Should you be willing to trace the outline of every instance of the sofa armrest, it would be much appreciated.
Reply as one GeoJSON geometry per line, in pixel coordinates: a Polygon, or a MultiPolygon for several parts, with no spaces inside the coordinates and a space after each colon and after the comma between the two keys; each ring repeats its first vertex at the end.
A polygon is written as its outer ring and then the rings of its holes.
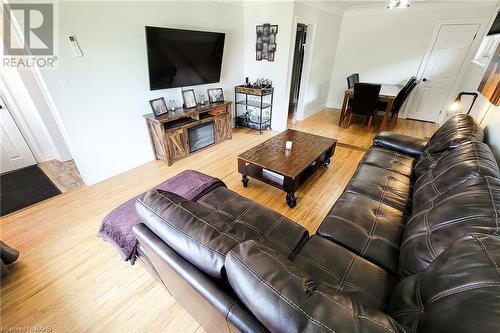
{"type": "Polygon", "coordinates": [[[425,148],[427,143],[427,141],[423,139],[414,137],[392,132],[383,131],[376,134],[373,141],[374,146],[382,147],[386,148],[408,155],[415,157],[419,157],[425,148]]]}
{"type": "Polygon", "coordinates": [[[325,289],[305,272],[296,267],[287,257],[254,241],[246,241],[232,249],[226,256],[225,265],[229,282],[239,298],[266,328],[273,332],[320,332],[399,333],[406,331],[390,317],[379,310],[369,309],[344,294],[325,289]]]}

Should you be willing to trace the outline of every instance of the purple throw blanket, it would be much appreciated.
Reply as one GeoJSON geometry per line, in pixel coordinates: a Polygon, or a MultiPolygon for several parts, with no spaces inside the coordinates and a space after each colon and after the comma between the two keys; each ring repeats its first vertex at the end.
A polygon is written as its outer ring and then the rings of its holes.
{"type": "MultiPolygon", "coordinates": [[[[103,220],[98,235],[102,239],[111,243],[116,247],[122,257],[125,261],[130,260],[132,265],[135,263],[136,255],[136,247],[138,242],[132,231],[133,226],[142,222],[135,209],[135,202],[138,196],[136,196],[111,211],[103,220]]],[[[160,189],[166,191],[172,192],[189,200],[195,201],[218,186],[225,186],[224,182],[218,179],[193,170],[186,170],[158,185],[153,189],[160,189]]]]}

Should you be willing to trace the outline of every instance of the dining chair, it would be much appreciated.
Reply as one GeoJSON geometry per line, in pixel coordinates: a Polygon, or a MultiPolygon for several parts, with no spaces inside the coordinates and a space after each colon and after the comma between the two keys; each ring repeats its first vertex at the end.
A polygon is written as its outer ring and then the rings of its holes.
{"type": "Polygon", "coordinates": [[[413,90],[418,84],[419,82],[415,76],[412,76],[407,82],[405,85],[399,92],[395,97],[391,111],[392,124],[391,126],[393,127],[397,125],[397,121],[399,112],[402,106],[410,94],[413,90]]]}
{"type": "Polygon", "coordinates": [[[368,117],[368,128],[371,128],[372,123],[375,110],[381,87],[381,84],[361,83],[354,83],[354,91],[352,100],[348,109],[348,127],[351,127],[352,119],[353,115],[363,115],[368,117]]]}
{"type": "Polygon", "coordinates": [[[350,88],[354,87],[354,84],[359,82],[359,73],[354,73],[347,77],[347,78],[348,89],[352,89],[350,88]]]}

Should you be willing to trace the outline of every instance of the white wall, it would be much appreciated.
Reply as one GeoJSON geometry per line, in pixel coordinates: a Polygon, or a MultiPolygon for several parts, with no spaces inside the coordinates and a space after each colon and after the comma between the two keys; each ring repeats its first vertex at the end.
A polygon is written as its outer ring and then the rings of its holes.
{"type": "Polygon", "coordinates": [[[292,35],[293,2],[257,2],[245,4],[244,13],[244,77],[249,77],[251,82],[261,77],[273,80],[274,92],[272,126],[273,130],[281,131],[286,129],[286,125],[288,109],[289,88],[290,84],[288,73],[292,35]],[[255,57],[256,31],[256,26],[265,23],[269,23],[274,25],[278,25],[278,31],[276,43],[277,47],[274,62],[268,62],[267,60],[257,61],[255,57]]]}
{"type": "Polygon", "coordinates": [[[176,2],[90,2],[71,2],[60,2],[59,42],[60,46],[59,71],[44,71],[44,78],[55,102],[70,139],[73,156],[85,182],[92,184],[152,160],[153,156],[147,130],[142,115],[151,112],[148,100],[161,96],[176,99],[178,105],[182,105],[181,88],[150,92],[149,87],[144,25],[226,32],[224,56],[220,83],[194,87],[197,97],[200,92],[206,95],[207,87],[224,87],[225,99],[234,99],[233,87],[243,81],[243,8],[226,3],[180,1],[176,2]],[[74,57],[66,38],[71,33],[75,33],[84,55],[80,58],[74,57]]]}
{"type": "MultiPolygon", "coordinates": [[[[325,107],[327,105],[330,85],[331,75],[333,68],[342,18],[341,14],[329,12],[303,5],[299,3],[295,3],[294,8],[294,24],[299,23],[304,23],[308,25],[308,30],[306,40],[306,52],[304,60],[302,81],[297,114],[297,120],[302,120],[325,107]]],[[[293,35],[292,46],[296,43],[293,35]]],[[[291,33],[294,34],[293,28],[291,33]]]]}
{"type": "Polygon", "coordinates": [[[369,82],[376,82],[394,84],[403,83],[410,77],[417,74],[421,62],[438,21],[449,20],[465,20],[476,19],[488,22],[495,7],[495,2],[488,2],[478,1],[474,3],[457,2],[444,4],[422,3],[413,2],[409,9],[386,11],[385,6],[365,8],[350,9],[345,12],[343,17],[330,89],[328,105],[332,107],[340,108],[343,100],[343,93],[347,86],[346,77],[355,72],[360,72],[360,81],[369,82]]]}

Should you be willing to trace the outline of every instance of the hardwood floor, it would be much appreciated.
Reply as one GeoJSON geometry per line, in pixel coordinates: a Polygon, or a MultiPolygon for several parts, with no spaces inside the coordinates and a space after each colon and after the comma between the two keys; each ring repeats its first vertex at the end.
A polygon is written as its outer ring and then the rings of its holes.
{"type": "MultiPolygon", "coordinates": [[[[1,218],[1,239],[21,252],[20,260],[10,267],[11,274],[1,282],[0,294],[1,300],[0,329],[48,326],[52,332],[203,332],[201,328],[175,300],[142,267],[123,262],[113,246],[95,237],[102,218],[119,204],[185,169],[195,169],[220,178],[233,190],[273,209],[298,222],[313,232],[341,193],[375,134],[375,129],[367,131],[363,123],[355,124],[348,129],[336,127],[339,115],[337,110],[325,109],[295,125],[296,129],[337,139],[342,145],[338,146],[331,165],[319,171],[299,189],[297,208],[291,209],[286,206],[284,192],[252,179],[248,188],[243,187],[237,169],[236,155],[276,134],[268,130],[261,135],[254,131],[243,129],[234,130],[232,139],[193,155],[168,167],[165,162],[153,161],[95,185],[81,187],[1,218]]],[[[401,120],[394,131],[421,137],[431,136],[435,129],[435,124],[401,120]]]]}

